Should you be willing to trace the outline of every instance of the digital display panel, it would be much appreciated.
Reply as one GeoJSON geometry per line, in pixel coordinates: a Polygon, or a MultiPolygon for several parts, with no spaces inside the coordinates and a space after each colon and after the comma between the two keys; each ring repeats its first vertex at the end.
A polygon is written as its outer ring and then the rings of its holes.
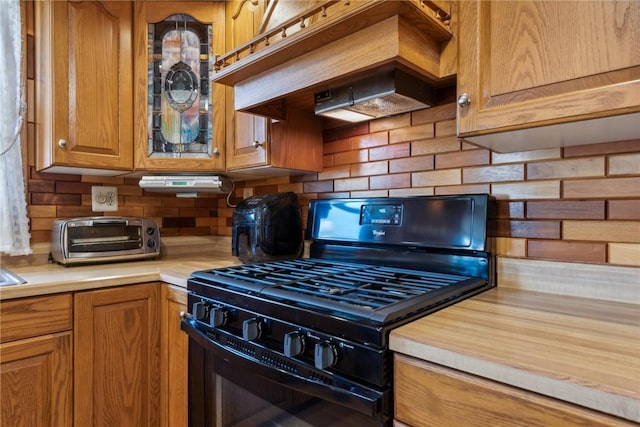
{"type": "Polygon", "coordinates": [[[360,225],[400,225],[402,221],[402,205],[398,204],[388,205],[390,204],[384,205],[377,204],[373,205],[363,205],[361,211],[361,216],[360,225]]]}

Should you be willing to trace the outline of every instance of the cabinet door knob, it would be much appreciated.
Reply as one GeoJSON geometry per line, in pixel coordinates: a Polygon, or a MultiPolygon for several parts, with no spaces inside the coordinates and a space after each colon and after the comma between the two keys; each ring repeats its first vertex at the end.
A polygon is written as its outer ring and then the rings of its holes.
{"type": "Polygon", "coordinates": [[[220,153],[220,151],[218,147],[214,147],[212,151],[213,155],[218,156],[220,153]]]}
{"type": "Polygon", "coordinates": [[[459,97],[457,101],[458,105],[462,108],[465,108],[469,106],[471,102],[469,97],[467,93],[462,93],[459,97]]]}
{"type": "Polygon", "coordinates": [[[256,149],[260,147],[264,146],[264,142],[261,142],[257,140],[254,140],[253,145],[255,149],[256,147],[256,149]]]}
{"type": "Polygon", "coordinates": [[[67,141],[64,139],[59,139],[58,142],[58,146],[61,148],[65,149],[67,146],[67,141]]]}

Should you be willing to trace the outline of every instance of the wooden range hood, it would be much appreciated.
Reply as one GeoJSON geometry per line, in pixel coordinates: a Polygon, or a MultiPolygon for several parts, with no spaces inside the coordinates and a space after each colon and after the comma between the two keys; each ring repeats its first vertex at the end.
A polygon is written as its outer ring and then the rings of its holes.
{"type": "Polygon", "coordinates": [[[282,23],[278,23],[243,45],[216,58],[216,71],[212,78],[213,82],[233,86],[235,110],[281,119],[286,118],[286,108],[292,108],[313,111],[315,93],[390,69],[400,69],[422,79],[435,87],[450,86],[455,82],[456,48],[450,26],[451,18],[451,6],[445,1],[409,0],[390,1],[372,0],[342,0],[338,1],[309,2],[310,8],[282,23]]]}

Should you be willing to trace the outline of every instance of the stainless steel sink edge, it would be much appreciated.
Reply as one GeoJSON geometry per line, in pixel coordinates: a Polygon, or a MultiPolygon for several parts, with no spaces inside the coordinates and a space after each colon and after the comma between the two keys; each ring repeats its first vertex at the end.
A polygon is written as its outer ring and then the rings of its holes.
{"type": "Polygon", "coordinates": [[[0,267],[0,287],[4,286],[8,286],[24,284],[28,282],[23,278],[17,274],[3,267],[0,267]]]}

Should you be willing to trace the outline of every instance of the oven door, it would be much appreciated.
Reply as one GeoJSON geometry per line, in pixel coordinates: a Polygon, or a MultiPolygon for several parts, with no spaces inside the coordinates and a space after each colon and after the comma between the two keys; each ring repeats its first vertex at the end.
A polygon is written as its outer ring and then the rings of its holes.
{"type": "Polygon", "coordinates": [[[319,381],[313,381],[259,361],[245,354],[225,348],[197,328],[190,319],[182,319],[181,328],[189,334],[189,423],[190,427],[267,426],[283,426],[309,427],[322,426],[385,427],[390,425],[390,392],[376,390],[356,385],[351,388],[334,387],[319,381]]]}

